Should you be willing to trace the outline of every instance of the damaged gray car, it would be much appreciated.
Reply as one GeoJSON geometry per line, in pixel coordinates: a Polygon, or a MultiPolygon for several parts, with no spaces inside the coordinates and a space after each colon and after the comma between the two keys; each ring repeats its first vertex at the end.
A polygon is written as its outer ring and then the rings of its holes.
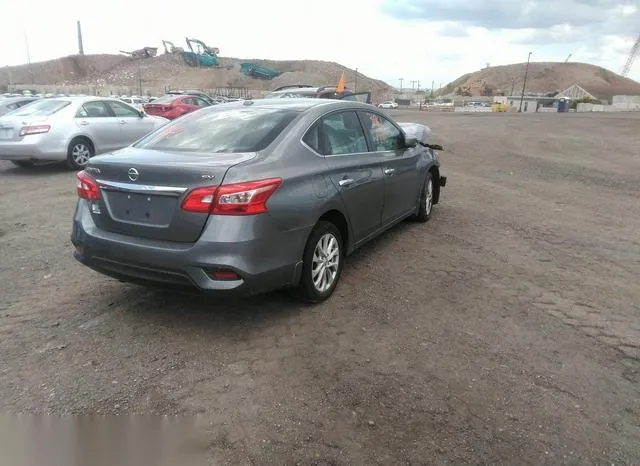
{"type": "Polygon", "coordinates": [[[86,168],[77,174],[78,201],[71,236],[77,261],[101,273],[132,283],[185,286],[220,295],[250,295],[285,287],[294,288],[304,300],[319,302],[331,296],[340,279],[345,257],[373,238],[409,217],[419,222],[428,221],[446,183],[436,152],[442,147],[430,144],[428,127],[409,123],[399,124],[373,106],[353,101],[299,98],[251,100],[204,108],[171,122],[127,148],[91,158],[86,168]]]}

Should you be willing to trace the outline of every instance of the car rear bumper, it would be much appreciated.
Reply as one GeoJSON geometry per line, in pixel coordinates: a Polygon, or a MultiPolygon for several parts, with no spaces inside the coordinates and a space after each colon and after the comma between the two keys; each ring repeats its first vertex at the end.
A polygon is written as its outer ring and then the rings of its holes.
{"type": "Polygon", "coordinates": [[[20,140],[0,140],[0,160],[66,160],[66,141],[57,140],[56,138],[52,138],[48,135],[31,135],[25,137],[20,140]]]}
{"type": "Polygon", "coordinates": [[[76,260],[98,272],[124,281],[146,285],[173,286],[192,289],[224,295],[241,296],[253,295],[297,284],[302,270],[301,253],[292,245],[300,243],[306,233],[299,231],[291,233],[283,233],[281,238],[256,238],[248,241],[228,242],[205,241],[201,239],[195,243],[177,243],[130,237],[97,229],[85,201],[79,201],[73,223],[71,240],[75,248],[73,255],[76,260]],[[239,280],[215,280],[211,275],[214,271],[234,272],[240,276],[239,280]],[[267,251],[283,251],[281,258],[267,251]]]}

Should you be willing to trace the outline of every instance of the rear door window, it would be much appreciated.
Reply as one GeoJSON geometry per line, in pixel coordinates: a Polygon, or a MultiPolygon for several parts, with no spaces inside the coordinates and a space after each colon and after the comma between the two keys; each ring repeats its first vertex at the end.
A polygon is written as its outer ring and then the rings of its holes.
{"type": "Polygon", "coordinates": [[[200,107],[206,107],[210,105],[206,102],[206,101],[201,98],[197,97],[193,97],[194,105],[196,105],[200,107]]]}
{"type": "Polygon", "coordinates": [[[368,152],[368,150],[365,134],[355,111],[345,111],[331,114],[323,118],[321,125],[319,146],[323,155],[339,155],[354,154],[368,152]]]}

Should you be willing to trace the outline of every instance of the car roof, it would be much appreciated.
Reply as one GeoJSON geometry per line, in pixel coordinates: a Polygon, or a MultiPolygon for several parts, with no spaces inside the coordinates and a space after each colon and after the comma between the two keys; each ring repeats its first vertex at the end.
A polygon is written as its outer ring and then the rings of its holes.
{"type": "Polygon", "coordinates": [[[359,102],[342,100],[330,99],[306,98],[284,98],[280,99],[266,99],[246,100],[242,102],[234,102],[212,107],[225,108],[247,106],[258,108],[288,109],[302,111],[315,107],[342,108],[351,108],[356,107],[364,109],[372,109],[371,105],[359,102]]]}
{"type": "Polygon", "coordinates": [[[101,100],[122,102],[121,97],[115,97],[93,96],[53,96],[55,97],[46,98],[42,99],[48,101],[52,100],[54,101],[58,100],[81,104],[90,101],[97,100],[101,100]]]}

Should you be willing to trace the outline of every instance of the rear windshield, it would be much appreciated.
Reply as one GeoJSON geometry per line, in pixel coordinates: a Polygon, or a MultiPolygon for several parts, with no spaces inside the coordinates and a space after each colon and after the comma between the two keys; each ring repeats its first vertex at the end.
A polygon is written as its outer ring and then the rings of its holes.
{"type": "Polygon", "coordinates": [[[166,95],[164,96],[163,96],[153,100],[153,103],[170,103],[177,99],[179,97],[175,95],[166,95]]]}
{"type": "Polygon", "coordinates": [[[42,99],[44,100],[39,100],[20,108],[13,112],[12,111],[12,116],[48,116],[57,112],[71,103],[67,100],[49,99],[42,99]]]}
{"type": "Polygon", "coordinates": [[[267,147],[299,113],[297,110],[284,109],[252,108],[244,107],[224,109],[213,107],[209,111],[203,110],[190,114],[164,126],[159,130],[139,141],[134,147],[157,150],[211,153],[228,153],[253,152],[261,150],[267,147]]]}

